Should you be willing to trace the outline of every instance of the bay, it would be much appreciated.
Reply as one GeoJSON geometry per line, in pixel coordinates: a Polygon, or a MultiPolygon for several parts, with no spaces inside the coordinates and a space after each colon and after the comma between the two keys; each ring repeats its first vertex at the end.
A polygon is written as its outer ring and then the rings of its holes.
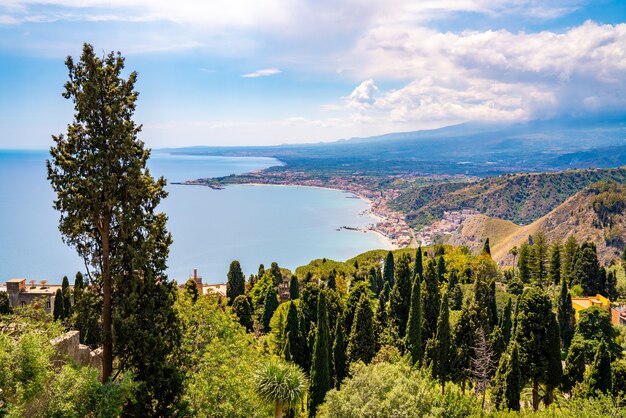
{"type": "MultiPolygon", "coordinates": [[[[247,275],[256,271],[261,262],[267,266],[273,261],[292,270],[317,257],[344,260],[364,251],[377,248],[387,248],[387,243],[374,234],[346,230],[336,231],[340,226],[363,227],[376,221],[363,213],[368,207],[367,203],[349,194],[334,190],[297,187],[269,186],[232,186],[217,191],[206,187],[167,184],[169,194],[160,207],[169,216],[168,227],[174,238],[168,263],[168,276],[181,282],[196,268],[207,283],[224,282],[230,261],[238,259],[247,275]]],[[[82,261],[72,249],[63,243],[58,228],[59,215],[52,207],[54,195],[46,178],[45,160],[48,153],[41,151],[0,151],[0,282],[16,277],[59,283],[63,275],[72,276],[78,270],[85,271],[82,261]]],[[[152,174],[165,176],[169,182],[250,172],[278,164],[277,160],[266,158],[209,157],[177,155],[155,150],[149,164],[152,174]]]]}

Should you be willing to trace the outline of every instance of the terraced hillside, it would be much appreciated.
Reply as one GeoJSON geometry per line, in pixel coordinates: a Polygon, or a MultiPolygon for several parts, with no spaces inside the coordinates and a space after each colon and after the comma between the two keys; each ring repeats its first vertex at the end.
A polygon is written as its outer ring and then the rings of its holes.
{"type": "Polygon", "coordinates": [[[398,198],[391,202],[393,208],[406,214],[408,223],[415,227],[427,225],[442,217],[444,211],[464,209],[474,209],[480,213],[495,218],[511,221],[517,224],[529,224],[547,214],[578,192],[592,184],[601,181],[626,183],[626,167],[613,169],[596,169],[572,170],[559,172],[511,174],[488,178],[469,184],[452,183],[411,188],[403,192],[398,198]]]}

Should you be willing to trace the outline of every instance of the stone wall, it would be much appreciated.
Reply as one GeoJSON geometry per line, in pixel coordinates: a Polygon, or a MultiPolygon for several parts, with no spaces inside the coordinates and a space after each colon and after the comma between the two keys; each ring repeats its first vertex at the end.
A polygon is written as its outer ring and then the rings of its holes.
{"type": "Polygon", "coordinates": [[[55,347],[56,353],[53,359],[54,367],[60,367],[68,362],[68,358],[83,366],[89,366],[97,369],[101,375],[102,369],[102,349],[91,350],[87,345],[80,344],[80,336],[79,331],[70,331],[50,341],[53,347],[55,347]]]}

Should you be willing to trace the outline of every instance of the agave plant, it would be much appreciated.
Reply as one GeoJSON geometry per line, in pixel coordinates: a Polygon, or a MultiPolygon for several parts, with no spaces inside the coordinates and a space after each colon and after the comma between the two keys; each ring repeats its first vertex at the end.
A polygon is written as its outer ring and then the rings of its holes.
{"type": "Polygon", "coordinates": [[[304,373],[298,366],[281,361],[276,360],[272,360],[260,365],[255,372],[254,379],[257,391],[261,398],[274,404],[275,418],[282,418],[284,408],[293,406],[302,401],[307,391],[308,383],[307,379],[304,373]]]}

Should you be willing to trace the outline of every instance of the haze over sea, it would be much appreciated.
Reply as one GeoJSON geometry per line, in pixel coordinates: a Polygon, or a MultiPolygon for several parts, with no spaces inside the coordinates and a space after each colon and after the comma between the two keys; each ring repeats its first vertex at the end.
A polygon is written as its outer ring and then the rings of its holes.
{"type": "MultiPolygon", "coordinates": [[[[366,202],[339,191],[299,187],[247,186],[232,186],[220,191],[205,187],[168,184],[169,197],[162,203],[162,208],[169,216],[168,227],[175,241],[170,250],[168,276],[181,282],[197,267],[205,282],[224,282],[230,261],[238,258],[246,275],[256,271],[260,263],[269,264],[276,260],[281,266],[293,269],[315,258],[347,259],[361,252],[377,248],[387,248],[387,244],[375,234],[336,229],[342,226],[363,227],[376,221],[371,217],[361,213],[369,207],[366,202]]],[[[83,263],[74,250],[63,243],[58,228],[59,214],[52,207],[54,194],[46,178],[45,160],[49,155],[44,151],[0,151],[0,282],[16,277],[60,283],[63,275],[73,276],[77,270],[86,271],[83,263]]],[[[276,160],[265,158],[204,157],[176,155],[155,150],[149,163],[152,174],[165,176],[169,182],[250,172],[278,164],[276,160]]]]}

